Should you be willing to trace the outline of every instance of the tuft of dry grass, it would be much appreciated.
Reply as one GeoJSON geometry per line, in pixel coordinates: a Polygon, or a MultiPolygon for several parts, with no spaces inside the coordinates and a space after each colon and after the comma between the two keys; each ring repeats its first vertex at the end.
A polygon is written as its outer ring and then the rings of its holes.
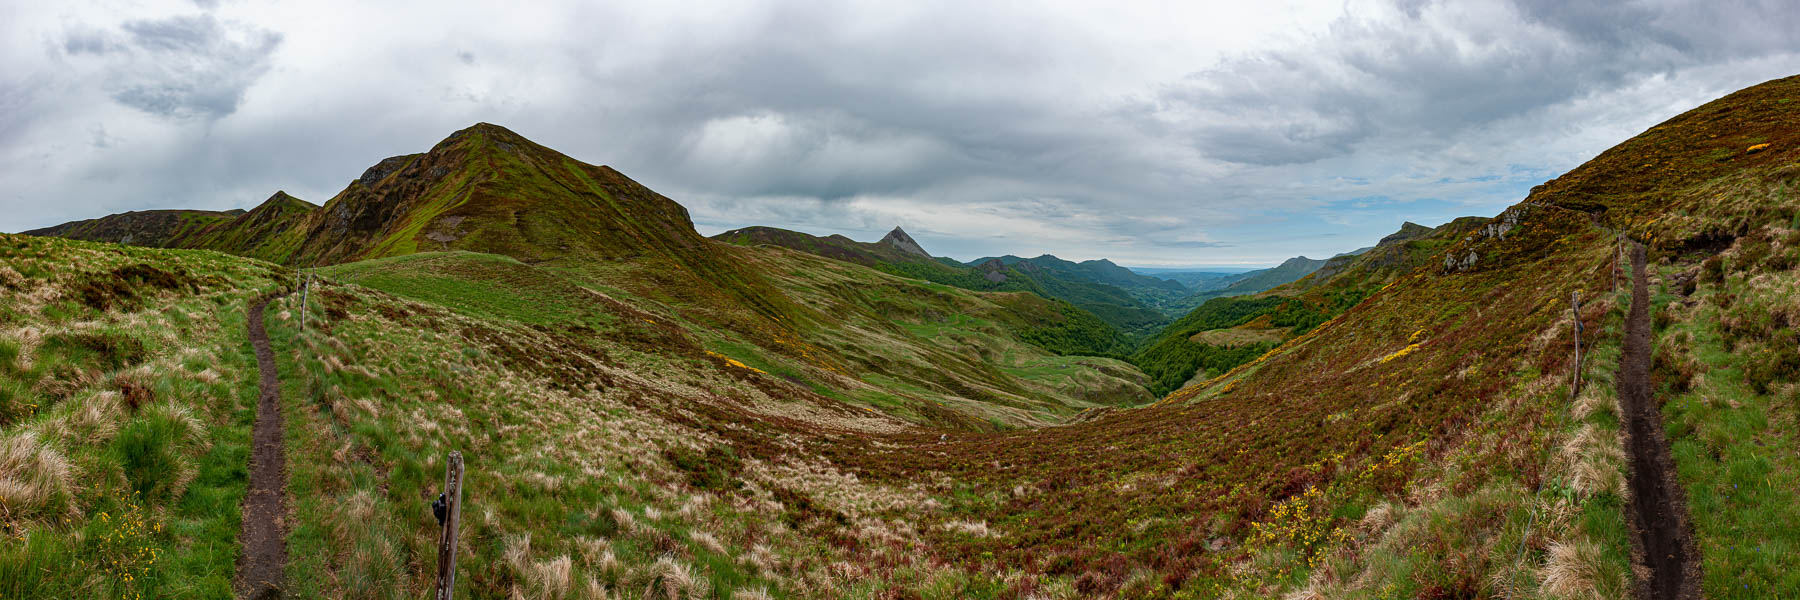
{"type": "Polygon", "coordinates": [[[724,546],[714,535],[709,532],[696,530],[690,532],[689,537],[695,544],[707,550],[716,553],[723,554],[727,551],[724,546]]]}
{"type": "Polygon", "coordinates": [[[698,576],[689,566],[678,561],[673,556],[662,556],[651,566],[643,597],[647,599],[678,600],[690,600],[708,597],[710,593],[710,581],[698,576]]]}
{"type": "Polygon", "coordinates": [[[119,393],[105,390],[58,408],[57,414],[38,424],[47,438],[66,444],[76,443],[103,444],[112,439],[125,419],[119,393]]]}
{"type": "Polygon", "coordinates": [[[773,596],[768,592],[766,588],[758,587],[756,588],[741,588],[734,591],[730,596],[731,600],[772,600],[773,596]]]}
{"type": "Polygon", "coordinates": [[[40,441],[34,432],[26,431],[0,439],[0,509],[4,509],[3,517],[17,517],[40,513],[52,508],[57,499],[67,495],[75,470],[73,464],[57,450],[40,441]]]}
{"type": "Polygon", "coordinates": [[[594,562],[595,576],[594,580],[616,587],[624,579],[625,573],[624,568],[612,550],[608,549],[602,552],[594,562]]]}
{"type": "Polygon", "coordinates": [[[572,559],[567,555],[561,555],[550,560],[534,563],[528,572],[529,586],[543,598],[560,599],[567,595],[572,585],[572,559]]]}
{"type": "Polygon", "coordinates": [[[1602,389],[1598,386],[1589,386],[1584,388],[1572,407],[1571,416],[1577,421],[1582,421],[1587,419],[1591,416],[1602,414],[1610,415],[1616,418],[1618,414],[1617,398],[1608,390],[1602,389]]]}
{"type": "Polygon", "coordinates": [[[1561,451],[1563,461],[1571,470],[1570,486],[1585,497],[1604,492],[1623,493],[1624,482],[1620,467],[1624,459],[1622,443],[1616,431],[1603,430],[1590,424],[1583,426],[1579,432],[1565,443],[1561,451]]]}
{"type": "Polygon", "coordinates": [[[1391,502],[1383,501],[1366,512],[1360,522],[1360,528],[1366,533],[1372,535],[1379,535],[1395,523],[1397,519],[1397,510],[1391,502]]]}
{"type": "MultiPolygon", "coordinates": [[[[1576,599],[1600,599],[1604,597],[1601,591],[1606,582],[1600,581],[1605,571],[1603,564],[1605,560],[1600,546],[1586,539],[1574,539],[1554,542],[1549,547],[1547,561],[1543,569],[1541,591],[1553,598],[1576,599]]],[[[1614,589],[1618,586],[1605,586],[1614,589]]]]}
{"type": "Polygon", "coordinates": [[[979,538],[991,537],[992,533],[987,522],[983,521],[976,522],[957,520],[944,522],[941,527],[947,531],[955,532],[979,538]]]}

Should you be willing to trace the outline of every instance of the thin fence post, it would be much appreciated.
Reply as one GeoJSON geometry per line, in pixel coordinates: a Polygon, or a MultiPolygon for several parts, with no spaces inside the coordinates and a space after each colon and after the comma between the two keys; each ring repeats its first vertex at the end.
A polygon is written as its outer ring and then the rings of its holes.
{"type": "Polygon", "coordinates": [[[310,289],[311,277],[310,271],[308,271],[301,285],[302,295],[302,301],[300,307],[300,328],[303,333],[306,327],[308,300],[308,294],[310,289]]]}
{"type": "Polygon", "coordinates": [[[1615,250],[1612,263],[1612,286],[1611,291],[1616,293],[1618,289],[1618,285],[1620,277],[1620,258],[1623,246],[1622,241],[1623,234],[1620,234],[1620,239],[1615,240],[1615,250]]]}
{"type": "Polygon", "coordinates": [[[451,600],[454,588],[458,525],[460,513],[460,499],[464,468],[462,456],[459,451],[451,451],[447,457],[445,485],[443,498],[445,505],[438,549],[438,567],[434,597],[437,600],[451,600]]]}
{"type": "Polygon", "coordinates": [[[1582,359],[1581,354],[1581,334],[1583,326],[1581,321],[1579,295],[1579,291],[1571,291],[1571,302],[1573,319],[1574,343],[1574,365],[1572,377],[1572,386],[1571,399],[1578,395],[1581,384],[1582,359]]]}

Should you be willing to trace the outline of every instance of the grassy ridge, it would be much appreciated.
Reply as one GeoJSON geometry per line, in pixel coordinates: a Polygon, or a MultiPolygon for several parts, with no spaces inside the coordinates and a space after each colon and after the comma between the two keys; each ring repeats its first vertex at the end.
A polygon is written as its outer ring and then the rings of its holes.
{"type": "Polygon", "coordinates": [[[322,270],[328,276],[451,309],[472,318],[495,319],[578,337],[604,336],[635,340],[648,351],[698,352],[702,349],[841,401],[873,407],[923,424],[948,425],[971,422],[987,428],[1053,420],[1088,407],[1149,400],[1127,365],[1102,359],[1060,359],[1038,348],[1091,344],[1109,331],[1102,323],[1066,304],[1025,294],[979,295],[942,286],[933,287],[791,252],[743,249],[743,262],[761,266],[791,288],[783,290],[817,313],[833,315],[834,324],[780,339],[792,353],[770,351],[750,336],[689,321],[681,312],[613,288],[607,296],[596,290],[607,280],[533,267],[505,257],[471,253],[427,253],[346,264],[322,270]],[[649,308],[649,313],[618,300],[649,308]]]}

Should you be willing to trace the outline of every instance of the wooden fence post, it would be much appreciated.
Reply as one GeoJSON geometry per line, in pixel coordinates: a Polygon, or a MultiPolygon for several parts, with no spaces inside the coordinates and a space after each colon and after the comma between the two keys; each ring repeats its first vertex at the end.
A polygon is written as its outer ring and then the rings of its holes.
{"type": "Polygon", "coordinates": [[[1571,298],[1574,338],[1574,365],[1572,377],[1572,390],[1571,395],[1572,399],[1578,395],[1581,384],[1581,371],[1582,367],[1581,348],[1581,339],[1582,325],[1580,312],[1579,291],[1571,291],[1571,298]]]}
{"type": "Polygon", "coordinates": [[[1612,278],[1612,286],[1611,291],[1616,293],[1618,289],[1618,285],[1621,273],[1620,274],[1621,255],[1623,247],[1622,240],[1624,234],[1620,234],[1619,239],[1615,240],[1615,250],[1612,263],[1612,268],[1611,272],[1612,278]]]}
{"type": "Polygon", "coordinates": [[[301,285],[302,295],[302,301],[300,307],[300,329],[304,332],[306,327],[308,300],[308,293],[310,289],[311,277],[311,272],[308,271],[301,285]]]}
{"type": "Polygon", "coordinates": [[[447,458],[444,498],[446,503],[445,517],[442,521],[438,554],[438,567],[434,597],[438,600],[451,600],[454,588],[458,525],[460,513],[460,499],[464,468],[462,456],[459,451],[451,451],[447,458]]]}

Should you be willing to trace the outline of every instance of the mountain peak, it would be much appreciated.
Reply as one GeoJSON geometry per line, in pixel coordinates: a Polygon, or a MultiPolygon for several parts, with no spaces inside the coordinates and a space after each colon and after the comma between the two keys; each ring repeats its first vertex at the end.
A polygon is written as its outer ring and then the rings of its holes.
{"type": "Polygon", "coordinates": [[[1394,233],[1384,237],[1378,242],[1377,246],[1389,244],[1394,242],[1405,241],[1429,235],[1434,229],[1408,221],[1403,223],[1399,230],[1394,233]]]}
{"type": "Polygon", "coordinates": [[[263,202],[254,208],[251,212],[281,211],[291,208],[299,208],[303,210],[311,210],[319,206],[293,196],[283,191],[278,190],[263,202]]]}
{"type": "Polygon", "coordinates": [[[897,226],[878,242],[892,246],[904,252],[924,257],[931,257],[925,250],[900,227],[897,226]]]}

